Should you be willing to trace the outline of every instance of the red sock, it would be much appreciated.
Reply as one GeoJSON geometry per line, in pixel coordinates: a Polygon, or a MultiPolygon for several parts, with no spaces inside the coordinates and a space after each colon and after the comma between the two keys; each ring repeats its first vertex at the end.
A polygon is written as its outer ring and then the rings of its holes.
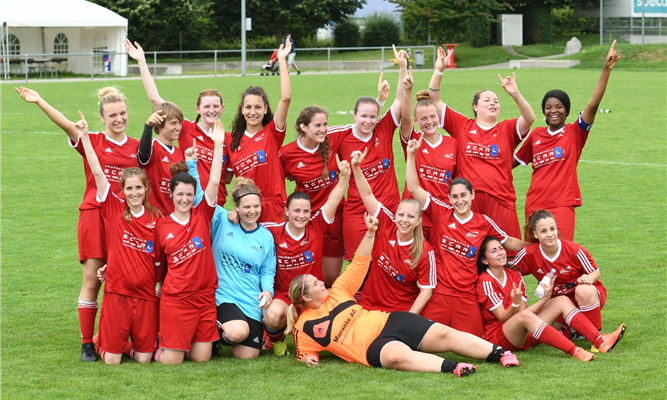
{"type": "Polygon", "coordinates": [[[279,342],[285,339],[285,336],[284,329],[275,331],[269,330],[269,329],[265,327],[265,332],[266,330],[267,335],[272,343],[279,342]]]}
{"type": "Polygon", "coordinates": [[[99,352],[100,358],[104,361],[105,361],[106,353],[106,351],[103,351],[103,350],[99,352]]]}
{"type": "Polygon", "coordinates": [[[548,323],[544,322],[536,329],[536,331],[531,335],[536,339],[543,343],[561,350],[568,354],[573,355],[576,348],[576,345],[572,342],[568,340],[555,329],[547,324],[548,323]]]}
{"type": "Polygon", "coordinates": [[[134,351],[133,347],[132,342],[128,341],[123,352],[123,353],[131,359],[134,359],[134,351]]]}
{"type": "MultiPolygon", "coordinates": [[[[579,309],[575,308],[566,316],[566,323],[597,347],[599,347],[603,342],[601,333],[596,329],[593,324],[579,309]]],[[[599,306],[598,309],[598,315],[599,313],[599,306]]]]}
{"type": "Polygon", "coordinates": [[[93,342],[93,337],[95,325],[95,321],[98,307],[98,301],[91,302],[85,301],[79,298],[78,304],[78,308],[80,325],[82,340],[82,344],[89,343],[93,342]]]}
{"type": "Polygon", "coordinates": [[[602,324],[600,304],[599,301],[592,305],[584,306],[579,307],[580,311],[591,321],[596,330],[602,330],[602,324]]]}

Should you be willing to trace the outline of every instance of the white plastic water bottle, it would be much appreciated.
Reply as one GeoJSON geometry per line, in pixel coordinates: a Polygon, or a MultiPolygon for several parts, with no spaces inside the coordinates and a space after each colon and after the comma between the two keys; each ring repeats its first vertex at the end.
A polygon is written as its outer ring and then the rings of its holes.
{"type": "Polygon", "coordinates": [[[544,297],[545,291],[544,286],[543,288],[542,284],[547,285],[551,282],[551,280],[555,275],[557,271],[555,270],[557,269],[552,268],[547,275],[544,276],[535,290],[534,294],[538,299],[542,299],[544,297]]]}
{"type": "Polygon", "coordinates": [[[599,113],[611,113],[611,110],[609,109],[601,109],[600,108],[599,113]]]}

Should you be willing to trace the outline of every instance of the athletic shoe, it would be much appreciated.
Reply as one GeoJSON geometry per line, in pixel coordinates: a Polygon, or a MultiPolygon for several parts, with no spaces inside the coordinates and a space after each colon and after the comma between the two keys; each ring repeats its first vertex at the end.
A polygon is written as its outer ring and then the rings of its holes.
{"type": "Polygon", "coordinates": [[[302,73],[299,71],[297,71],[297,75],[300,75],[302,73]]]}
{"type": "Polygon", "coordinates": [[[262,350],[269,350],[273,348],[273,345],[266,331],[263,331],[262,344],[262,350]]]}
{"type": "Polygon", "coordinates": [[[573,357],[585,362],[589,362],[593,360],[595,356],[594,354],[587,351],[580,347],[576,347],[574,352],[573,357]]]}
{"type": "Polygon", "coordinates": [[[453,374],[457,375],[459,377],[465,377],[476,372],[476,366],[471,364],[465,363],[458,363],[453,371],[453,374]]]}
{"type": "Polygon", "coordinates": [[[501,364],[502,363],[503,367],[506,367],[519,366],[519,362],[516,356],[511,351],[507,350],[502,355],[500,359],[501,364]]]}
{"type": "Polygon", "coordinates": [[[592,345],[591,352],[596,353],[598,352],[603,353],[610,353],[614,348],[616,344],[620,341],[623,336],[626,329],[626,324],[622,323],[614,332],[602,336],[603,344],[599,349],[592,345]]]}
{"type": "Polygon", "coordinates": [[[273,350],[274,354],[277,356],[281,356],[288,355],[290,354],[285,340],[284,340],[276,342],[272,342],[273,350]]]}
{"type": "Polygon", "coordinates": [[[83,361],[90,362],[94,362],[98,361],[98,358],[95,353],[95,347],[93,343],[89,342],[90,343],[86,343],[82,344],[81,353],[82,362],[83,361]]]}
{"type": "Polygon", "coordinates": [[[222,347],[222,344],[220,340],[215,340],[217,341],[212,342],[212,351],[211,358],[220,356],[220,352],[222,347]]]}

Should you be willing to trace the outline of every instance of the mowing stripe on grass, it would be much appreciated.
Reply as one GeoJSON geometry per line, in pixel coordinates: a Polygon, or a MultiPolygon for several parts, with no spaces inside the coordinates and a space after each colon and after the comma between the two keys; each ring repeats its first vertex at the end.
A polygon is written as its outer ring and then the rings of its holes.
{"type": "Polygon", "coordinates": [[[640,166],[659,167],[663,168],[667,167],[667,164],[663,164],[641,163],[618,162],[615,161],[595,160],[587,160],[581,159],[578,161],[588,163],[609,164],[612,165],[635,166],[640,166]]]}

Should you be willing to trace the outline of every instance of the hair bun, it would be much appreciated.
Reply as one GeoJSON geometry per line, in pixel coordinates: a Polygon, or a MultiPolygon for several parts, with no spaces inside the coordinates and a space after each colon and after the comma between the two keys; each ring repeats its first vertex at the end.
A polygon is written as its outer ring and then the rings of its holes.
{"type": "Polygon", "coordinates": [[[430,94],[429,90],[420,90],[416,95],[416,100],[418,101],[423,100],[430,99],[430,94]]]}

